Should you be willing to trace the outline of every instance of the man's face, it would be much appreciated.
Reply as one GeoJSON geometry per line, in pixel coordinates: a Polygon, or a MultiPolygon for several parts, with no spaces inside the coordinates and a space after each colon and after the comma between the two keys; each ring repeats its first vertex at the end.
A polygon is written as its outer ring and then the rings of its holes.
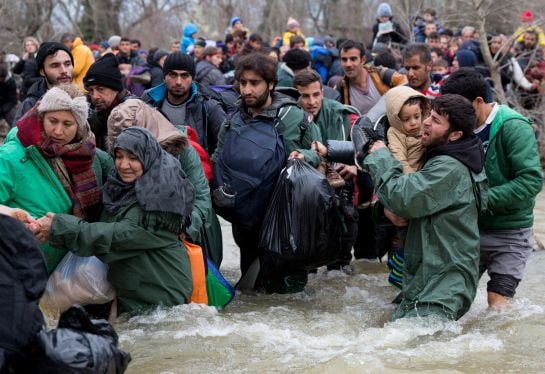
{"type": "Polygon", "coordinates": [[[203,55],[204,48],[201,46],[199,46],[195,45],[194,50],[194,55],[196,59],[201,59],[203,55]]]}
{"type": "Polygon", "coordinates": [[[222,55],[221,53],[216,53],[216,54],[209,56],[206,57],[206,60],[215,66],[219,68],[223,60],[222,55]]]}
{"type": "Polygon", "coordinates": [[[442,36],[440,38],[439,48],[441,48],[441,50],[446,51],[448,50],[449,46],[450,39],[448,37],[442,36]]]}
{"type": "Polygon", "coordinates": [[[170,51],[173,52],[179,51],[180,49],[180,44],[178,42],[175,42],[171,43],[170,51]]]}
{"type": "Polygon", "coordinates": [[[433,23],[428,23],[425,25],[425,29],[424,32],[426,36],[429,36],[431,33],[436,32],[437,32],[437,28],[435,24],[433,23]]]}
{"type": "Polygon", "coordinates": [[[303,42],[297,42],[299,43],[295,43],[291,49],[300,49],[304,50],[305,48],[305,43],[303,42]]]}
{"type": "Polygon", "coordinates": [[[314,82],[306,86],[298,86],[296,87],[300,94],[299,103],[304,110],[316,117],[319,113],[321,109],[323,97],[323,90],[320,82],[314,82]]]}
{"type": "Polygon", "coordinates": [[[239,81],[240,85],[240,93],[245,105],[250,108],[261,109],[266,103],[270,96],[270,92],[273,88],[273,83],[268,83],[259,75],[251,70],[246,70],[241,73],[239,81]]]}
{"type": "Polygon", "coordinates": [[[75,41],[69,40],[65,40],[63,43],[66,48],[70,50],[72,49],[74,42],[75,41]]]}
{"type": "Polygon", "coordinates": [[[448,142],[450,126],[448,119],[445,117],[432,110],[428,118],[423,121],[423,125],[421,138],[421,142],[424,147],[428,150],[438,146],[447,144],[448,142]]]}
{"type": "Polygon", "coordinates": [[[410,87],[416,90],[422,91],[422,90],[426,89],[430,82],[430,74],[431,70],[432,62],[425,64],[420,61],[420,57],[418,54],[409,57],[404,60],[404,66],[406,70],[406,73],[410,87]]]}
{"type": "Polygon", "coordinates": [[[430,38],[428,41],[429,48],[440,48],[441,45],[440,40],[441,39],[435,38],[430,38]]]}
{"type": "Polygon", "coordinates": [[[256,50],[260,49],[262,45],[262,42],[259,40],[252,40],[248,42],[252,48],[256,50]]]}
{"type": "Polygon", "coordinates": [[[140,49],[140,45],[137,43],[130,43],[130,48],[131,50],[136,52],[140,49]]]}
{"type": "Polygon", "coordinates": [[[120,41],[119,45],[118,43],[118,48],[121,53],[127,55],[125,54],[129,54],[131,49],[131,45],[130,41],[120,41]]]}
{"type": "Polygon", "coordinates": [[[190,93],[192,81],[192,77],[190,73],[184,70],[172,70],[165,75],[165,82],[168,93],[175,98],[179,99],[184,98],[190,93]]]}
{"type": "Polygon", "coordinates": [[[526,49],[534,49],[536,45],[537,39],[536,35],[532,33],[525,33],[524,36],[524,45],[526,49]]]}
{"type": "Polygon", "coordinates": [[[110,88],[100,85],[91,85],[93,86],[86,87],[86,89],[93,105],[98,112],[103,111],[108,109],[113,103],[118,93],[118,92],[110,88]]]}
{"type": "Polygon", "coordinates": [[[70,57],[68,53],[62,50],[59,50],[52,55],[47,56],[44,61],[43,67],[40,71],[40,75],[44,77],[46,80],[48,87],[52,87],[60,84],[71,83],[73,78],[73,65],[70,57]]]}
{"type": "Polygon", "coordinates": [[[474,32],[468,31],[464,31],[461,35],[462,42],[467,42],[465,41],[472,40],[474,37],[474,32]]]}
{"type": "Polygon", "coordinates": [[[358,78],[362,72],[365,61],[365,57],[360,57],[360,49],[352,48],[347,50],[341,50],[340,57],[341,55],[341,64],[346,76],[351,80],[354,80],[358,78]]]}

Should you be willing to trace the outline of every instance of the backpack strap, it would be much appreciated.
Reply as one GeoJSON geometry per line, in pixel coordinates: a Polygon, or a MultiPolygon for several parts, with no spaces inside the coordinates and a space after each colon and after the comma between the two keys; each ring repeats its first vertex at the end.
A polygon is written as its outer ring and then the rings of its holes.
{"type": "MultiPolygon", "coordinates": [[[[293,107],[301,108],[295,103],[285,103],[278,108],[276,116],[274,123],[274,127],[278,129],[281,124],[280,130],[284,129],[284,124],[283,120],[289,113],[293,107]],[[285,107],[286,109],[283,113],[282,111],[285,107]]],[[[303,118],[299,124],[300,135],[299,138],[299,143],[301,143],[308,129],[310,124],[307,113],[303,111],[303,118]]],[[[283,131],[278,131],[281,132],[283,131]]]]}

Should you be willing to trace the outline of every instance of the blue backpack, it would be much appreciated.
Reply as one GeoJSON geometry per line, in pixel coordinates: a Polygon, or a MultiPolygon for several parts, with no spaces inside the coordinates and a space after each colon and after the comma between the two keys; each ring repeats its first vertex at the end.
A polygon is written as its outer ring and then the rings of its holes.
{"type": "MultiPolygon", "coordinates": [[[[283,106],[278,109],[275,119],[255,118],[245,123],[242,119],[239,111],[235,112],[232,117],[226,124],[226,129],[223,148],[214,166],[213,172],[215,188],[213,192],[213,200],[217,213],[227,220],[247,229],[253,228],[260,224],[264,216],[278,177],[286,162],[287,157],[281,133],[283,125],[280,113],[283,106]],[[234,122],[242,124],[241,126],[230,126],[234,122]]],[[[308,126],[307,115],[300,125],[302,135],[308,126]]]]}

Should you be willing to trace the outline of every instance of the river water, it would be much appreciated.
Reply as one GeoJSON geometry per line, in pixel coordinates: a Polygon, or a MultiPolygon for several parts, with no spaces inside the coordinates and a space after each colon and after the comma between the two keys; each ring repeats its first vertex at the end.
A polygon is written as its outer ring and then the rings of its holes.
{"type": "MultiPolygon", "coordinates": [[[[290,295],[239,295],[224,310],[194,304],[156,310],[150,314],[117,321],[116,326],[123,349],[131,353],[133,359],[127,373],[145,373],[272,372],[334,373],[345,372],[370,373],[384,372],[391,373],[423,372],[434,373],[545,373],[545,354],[543,342],[545,335],[545,285],[543,273],[545,266],[545,251],[535,251],[531,257],[511,309],[500,313],[487,311],[485,275],[481,280],[476,298],[469,312],[458,322],[443,322],[431,319],[413,319],[387,322],[395,307],[390,302],[396,295],[395,289],[388,285],[386,265],[378,263],[352,262],[357,274],[349,276],[337,271],[312,275],[304,292],[290,295]]],[[[221,271],[232,284],[238,279],[238,252],[231,238],[229,225],[222,222],[224,234],[224,260],[221,271]]],[[[535,235],[545,244],[545,191],[537,197],[535,235]]]]}

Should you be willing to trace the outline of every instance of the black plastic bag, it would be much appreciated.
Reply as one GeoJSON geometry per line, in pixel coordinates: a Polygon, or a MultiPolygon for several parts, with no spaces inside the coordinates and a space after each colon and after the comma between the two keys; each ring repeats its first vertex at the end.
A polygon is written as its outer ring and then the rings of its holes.
{"type": "Polygon", "coordinates": [[[339,259],[341,244],[341,217],[339,209],[338,198],[325,177],[303,160],[294,159],[289,161],[279,178],[265,216],[260,233],[259,246],[261,269],[262,275],[283,275],[298,270],[308,270],[335,262],[339,259]]]}
{"type": "Polygon", "coordinates": [[[64,312],[59,319],[58,328],[50,331],[42,330],[38,337],[38,345],[42,352],[36,363],[36,372],[45,373],[124,373],[131,359],[130,355],[124,352],[118,348],[118,337],[112,326],[105,320],[91,320],[82,307],[75,306],[64,312]]]}

